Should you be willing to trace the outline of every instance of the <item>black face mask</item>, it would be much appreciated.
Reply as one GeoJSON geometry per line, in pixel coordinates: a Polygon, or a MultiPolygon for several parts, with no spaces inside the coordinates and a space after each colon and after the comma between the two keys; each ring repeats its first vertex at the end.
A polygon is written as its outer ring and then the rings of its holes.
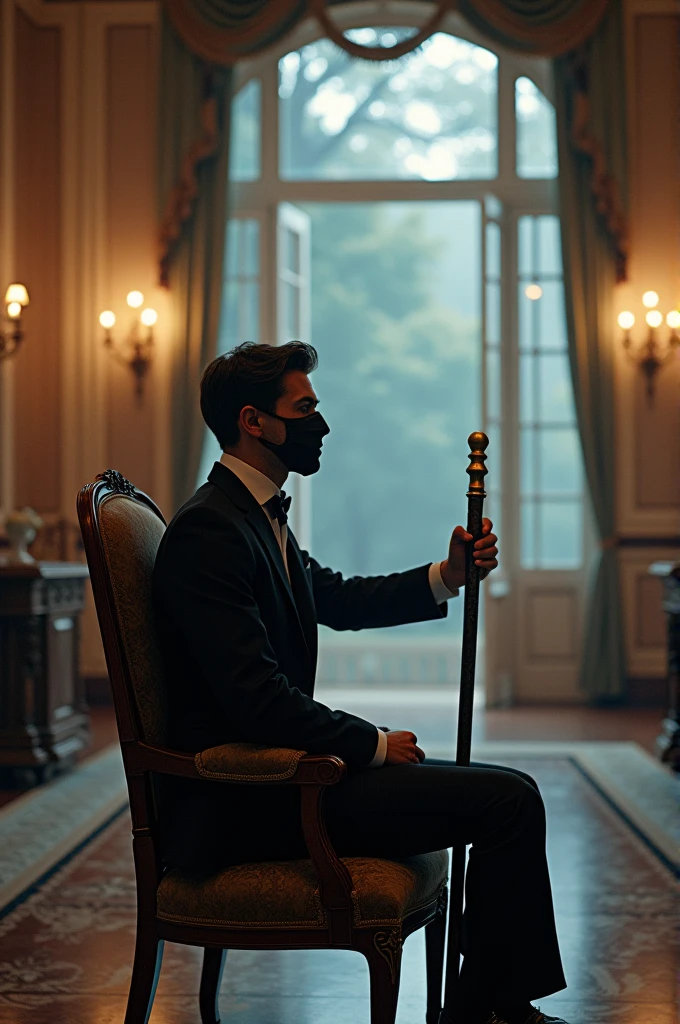
{"type": "Polygon", "coordinates": [[[289,470],[307,476],[315,473],[319,470],[322,445],[322,438],[331,431],[321,413],[315,412],[308,416],[300,418],[278,416],[272,413],[267,413],[284,422],[286,429],[286,437],[283,443],[279,444],[260,438],[262,444],[277,455],[278,457],[289,470]]]}

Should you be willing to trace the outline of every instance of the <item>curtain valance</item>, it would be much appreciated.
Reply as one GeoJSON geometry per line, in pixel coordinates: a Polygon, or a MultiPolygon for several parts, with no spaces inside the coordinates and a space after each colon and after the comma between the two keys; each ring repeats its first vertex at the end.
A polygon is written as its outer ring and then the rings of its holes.
{"type": "Polygon", "coordinates": [[[427,35],[436,30],[443,15],[452,9],[457,9],[473,24],[488,36],[501,44],[538,55],[553,56],[569,52],[583,43],[596,31],[610,0],[441,0],[435,13],[423,31],[406,44],[400,42],[393,52],[361,47],[344,39],[341,31],[334,29],[328,8],[341,6],[343,0],[267,0],[162,0],[169,18],[176,32],[190,51],[206,61],[228,66],[256,52],[284,34],[305,16],[313,15],[317,17],[324,32],[355,56],[361,55],[369,59],[392,59],[420,44],[427,35]]]}
{"type": "Polygon", "coordinates": [[[557,56],[573,50],[585,43],[597,29],[609,4],[609,0],[459,0],[458,8],[467,20],[491,39],[505,46],[542,56],[557,56]]]}
{"type": "Polygon", "coordinates": [[[177,34],[190,51],[207,62],[229,66],[263,48],[291,29],[307,12],[308,0],[163,0],[169,19],[177,34]]]}

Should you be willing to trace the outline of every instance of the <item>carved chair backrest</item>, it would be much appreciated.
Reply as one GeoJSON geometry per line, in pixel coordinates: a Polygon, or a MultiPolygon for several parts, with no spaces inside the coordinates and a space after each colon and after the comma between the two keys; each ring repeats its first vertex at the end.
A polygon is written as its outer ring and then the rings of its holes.
{"type": "Polygon", "coordinates": [[[163,666],[152,606],[152,574],[157,551],[165,529],[164,517],[152,500],[114,470],[108,470],[82,489],[78,496],[78,513],[112,690],[121,743],[134,740],[163,745],[167,742],[167,717],[166,694],[163,666]]]}

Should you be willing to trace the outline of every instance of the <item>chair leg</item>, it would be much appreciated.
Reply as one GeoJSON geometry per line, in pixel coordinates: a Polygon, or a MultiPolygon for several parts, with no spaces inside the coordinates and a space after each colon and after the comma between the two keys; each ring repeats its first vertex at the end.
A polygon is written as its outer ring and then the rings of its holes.
{"type": "Polygon", "coordinates": [[[142,927],[138,926],[132,975],[124,1024],[148,1024],[160,972],[164,946],[164,941],[159,939],[152,927],[142,927]]]}
{"type": "Polygon", "coordinates": [[[375,932],[373,943],[375,948],[365,953],[368,961],[370,974],[371,1017],[371,1024],[395,1024],[400,981],[402,943],[400,931],[396,929],[375,932]]]}
{"type": "Polygon", "coordinates": [[[442,1003],[442,988],[446,934],[446,902],[442,900],[439,911],[435,917],[425,928],[426,953],[427,991],[427,1001],[426,1024],[438,1024],[442,1003]]]}
{"type": "Polygon", "coordinates": [[[219,1005],[219,996],[221,981],[228,950],[205,947],[203,966],[201,975],[199,1000],[201,1024],[220,1024],[219,1005]]]}

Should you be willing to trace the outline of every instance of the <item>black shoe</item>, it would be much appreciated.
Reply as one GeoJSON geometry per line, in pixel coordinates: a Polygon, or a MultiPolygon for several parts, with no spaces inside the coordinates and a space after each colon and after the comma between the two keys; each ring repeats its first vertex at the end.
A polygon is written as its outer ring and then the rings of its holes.
{"type": "MultiPolygon", "coordinates": [[[[549,1016],[543,1013],[536,1007],[523,1024],[568,1024],[561,1018],[549,1016]]],[[[509,1024],[504,1018],[499,1016],[493,1011],[485,1024],[509,1024]]]]}

